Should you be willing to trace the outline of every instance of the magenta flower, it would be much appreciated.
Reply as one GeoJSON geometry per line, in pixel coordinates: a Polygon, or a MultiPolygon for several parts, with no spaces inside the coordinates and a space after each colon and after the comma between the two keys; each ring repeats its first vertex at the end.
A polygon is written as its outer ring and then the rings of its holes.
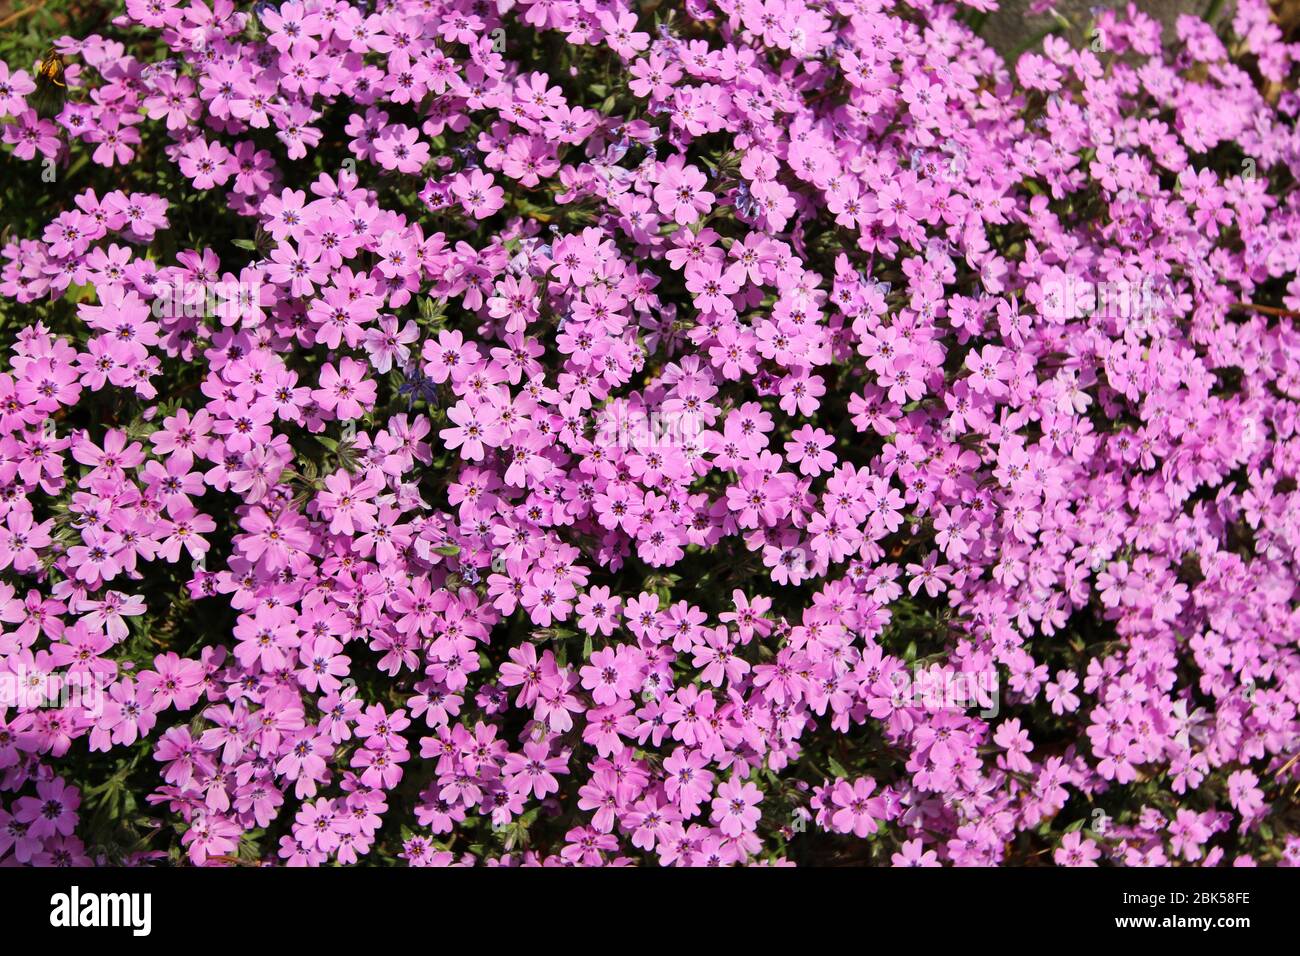
{"type": "Polygon", "coordinates": [[[1300,835],[1285,811],[1297,781],[1296,564],[1300,535],[1295,419],[1300,210],[1294,200],[1295,55],[1257,0],[1212,24],[1181,16],[1170,34],[1136,10],[1099,11],[1091,49],[1051,37],[1007,63],[947,8],[892,4],[709,4],[692,0],[654,27],[629,3],[291,2],[249,10],[127,0],[107,34],[58,39],[66,96],[50,117],[31,62],[0,64],[0,146],[12,168],[0,256],[6,355],[0,379],[0,865],[250,861],[286,865],[778,865],[819,853],[900,865],[1223,865],[1300,865],[1300,835]],[[111,861],[79,815],[84,790],[99,832],[138,830],[148,848],[111,861]]]}
{"type": "Polygon", "coordinates": [[[757,806],[762,800],[762,794],[752,782],[743,782],[734,776],[718,787],[717,794],[711,803],[712,810],[710,819],[717,825],[725,835],[735,837],[754,829],[762,813],[757,806]]]}

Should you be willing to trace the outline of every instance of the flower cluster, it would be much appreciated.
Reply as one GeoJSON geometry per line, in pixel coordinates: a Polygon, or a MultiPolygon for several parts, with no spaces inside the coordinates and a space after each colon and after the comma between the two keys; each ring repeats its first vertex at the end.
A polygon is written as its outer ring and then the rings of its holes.
{"type": "Polygon", "coordinates": [[[36,218],[0,246],[5,367],[0,385],[0,862],[354,863],[364,858],[415,865],[703,865],[841,861],[900,865],[1300,863],[1300,592],[1300,141],[1299,46],[1284,44],[1263,0],[1242,0],[1221,30],[1184,16],[1171,37],[1137,10],[1100,12],[1082,51],[1054,35],[1008,64],[972,28],[989,0],[694,0],[664,5],[612,0],[297,0],[242,10],[229,1],[128,0],[103,35],[59,40],[67,99],[51,117],[37,107],[37,64],[0,62],[5,175],[22,179],[36,218]]]}

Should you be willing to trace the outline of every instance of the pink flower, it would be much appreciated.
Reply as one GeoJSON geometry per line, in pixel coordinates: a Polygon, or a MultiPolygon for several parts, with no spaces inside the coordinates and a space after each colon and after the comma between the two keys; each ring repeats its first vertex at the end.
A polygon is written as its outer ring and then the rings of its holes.
{"type": "Polygon", "coordinates": [[[1100,851],[1093,840],[1085,838],[1078,830],[1065,834],[1061,841],[1061,845],[1053,852],[1053,859],[1059,866],[1080,867],[1096,866],[1095,862],[1100,856],[1100,851]]]}
{"type": "Polygon", "coordinates": [[[761,815],[758,805],[762,799],[762,794],[752,782],[743,782],[735,775],[719,786],[711,805],[711,819],[726,836],[736,837],[754,829],[761,815]]]}
{"type": "Polygon", "coordinates": [[[377,392],[375,383],[365,377],[366,367],[361,363],[349,358],[343,358],[337,368],[331,363],[327,363],[321,368],[320,387],[312,391],[312,398],[322,409],[333,412],[336,417],[343,420],[360,418],[374,402],[377,392]]]}
{"type": "Polygon", "coordinates": [[[704,190],[707,181],[703,174],[693,166],[680,164],[666,166],[654,190],[654,200],[664,214],[683,226],[692,223],[711,208],[714,202],[714,194],[704,190]]]}
{"type": "Polygon", "coordinates": [[[477,170],[460,174],[452,180],[452,192],[461,203],[463,210],[477,219],[485,219],[504,206],[504,190],[499,186],[494,185],[493,175],[477,170]]]}
{"type": "MultiPolygon", "coordinates": [[[[221,144],[199,138],[190,142],[182,151],[179,165],[182,172],[191,179],[195,189],[209,189],[226,183],[232,174],[232,153],[221,144]]],[[[126,148],[122,139],[123,133],[119,131],[113,134],[113,139],[104,138],[104,148],[112,146],[116,151],[116,155],[120,158],[126,148]]]]}

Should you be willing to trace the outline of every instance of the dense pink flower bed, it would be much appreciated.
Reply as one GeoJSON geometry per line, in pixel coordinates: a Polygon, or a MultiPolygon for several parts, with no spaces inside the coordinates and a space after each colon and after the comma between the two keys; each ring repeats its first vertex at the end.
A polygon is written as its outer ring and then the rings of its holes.
{"type": "Polygon", "coordinates": [[[1241,0],[1224,38],[1189,16],[1166,38],[1144,14],[1103,12],[1082,51],[1054,37],[1007,64],[974,34],[972,9],[926,1],[703,0],[634,6],[614,0],[397,0],[374,12],[333,0],[236,10],[229,1],[128,0],[109,37],[64,38],[68,103],[50,120],[32,109],[35,63],[0,63],[0,108],[9,158],[56,171],[45,231],[7,238],[0,282],[10,346],[0,389],[0,859],[7,863],[193,861],[706,865],[803,859],[891,864],[1298,864],[1300,453],[1300,216],[1296,60],[1260,0],[1241,0]]]}

